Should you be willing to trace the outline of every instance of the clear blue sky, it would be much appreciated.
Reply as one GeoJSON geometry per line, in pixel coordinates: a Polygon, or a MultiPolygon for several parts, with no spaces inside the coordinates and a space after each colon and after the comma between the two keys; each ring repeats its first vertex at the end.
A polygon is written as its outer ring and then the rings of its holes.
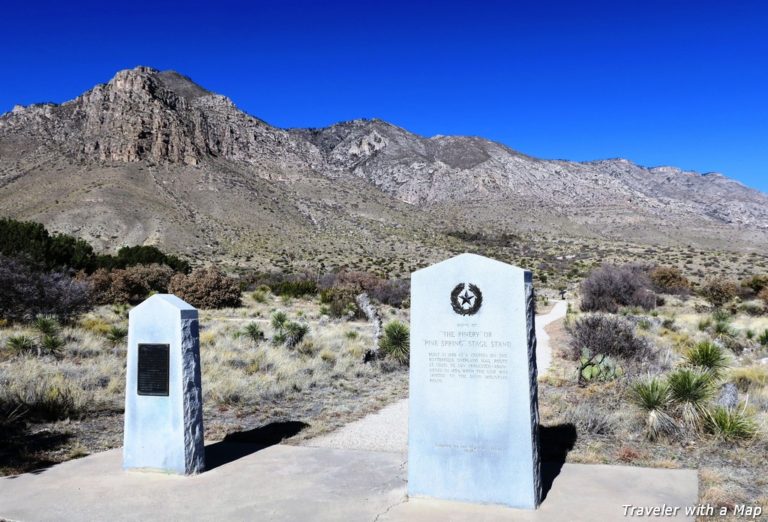
{"type": "Polygon", "coordinates": [[[246,111],[280,127],[317,127],[348,119],[378,117],[423,135],[454,134],[485,136],[537,157],[579,160],[624,157],[646,166],[671,165],[702,171],[718,171],[768,193],[768,1],[593,1],[463,2],[331,1],[233,2],[221,0],[198,6],[192,3],[59,1],[55,3],[9,0],[0,5],[0,113],[17,104],[70,99],[121,70],[140,64],[183,72],[208,89],[227,95],[246,111]]]}

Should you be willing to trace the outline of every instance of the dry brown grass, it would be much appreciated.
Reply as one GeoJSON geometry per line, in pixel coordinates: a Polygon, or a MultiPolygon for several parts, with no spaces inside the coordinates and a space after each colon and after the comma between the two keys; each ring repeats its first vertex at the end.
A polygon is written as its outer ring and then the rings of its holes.
{"type": "MultiPolygon", "coordinates": [[[[407,370],[387,362],[363,363],[363,354],[373,343],[370,325],[363,321],[333,320],[322,314],[317,300],[281,299],[269,294],[262,304],[246,294],[243,308],[200,311],[201,350],[206,438],[214,441],[229,433],[247,430],[277,421],[301,421],[310,425],[297,438],[304,438],[323,433],[374,411],[407,395],[407,370]],[[269,342],[274,333],[270,324],[271,315],[276,309],[286,312],[290,320],[308,324],[309,331],[304,340],[292,349],[269,342]],[[266,334],[267,340],[257,342],[241,334],[247,324],[256,322],[266,334]]],[[[111,326],[127,326],[126,309],[105,306],[81,317],[75,326],[61,329],[60,336],[65,341],[60,357],[17,356],[3,349],[9,337],[20,334],[37,335],[31,328],[13,327],[0,328],[0,407],[24,397],[31,405],[53,395],[66,397],[69,410],[51,418],[28,418],[32,423],[27,431],[18,423],[7,434],[9,452],[0,452],[0,475],[21,471],[120,445],[122,441],[122,414],[125,380],[125,344],[115,345],[105,337],[111,326]],[[33,432],[47,434],[39,444],[30,444],[33,432]]],[[[407,319],[407,312],[383,307],[384,320],[392,318],[407,319]]]]}

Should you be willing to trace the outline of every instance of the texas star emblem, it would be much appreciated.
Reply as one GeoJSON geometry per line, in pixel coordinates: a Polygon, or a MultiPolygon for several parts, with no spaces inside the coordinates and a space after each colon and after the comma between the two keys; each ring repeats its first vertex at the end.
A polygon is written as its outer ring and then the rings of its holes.
{"type": "Polygon", "coordinates": [[[455,287],[451,293],[451,305],[455,313],[462,315],[474,315],[480,308],[482,304],[482,294],[479,288],[475,285],[471,283],[467,284],[461,283],[455,287]]]}

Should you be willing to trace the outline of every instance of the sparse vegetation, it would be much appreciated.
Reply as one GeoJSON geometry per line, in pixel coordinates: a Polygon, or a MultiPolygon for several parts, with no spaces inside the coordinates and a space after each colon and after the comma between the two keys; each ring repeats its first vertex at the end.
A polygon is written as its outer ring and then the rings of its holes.
{"type": "Polygon", "coordinates": [[[410,335],[409,329],[407,325],[399,321],[393,321],[384,326],[384,334],[381,339],[379,347],[382,353],[401,364],[407,365],[409,361],[410,335]]]}
{"type": "Polygon", "coordinates": [[[188,275],[177,274],[172,277],[168,286],[168,291],[198,308],[220,308],[241,306],[241,293],[239,281],[224,274],[215,267],[209,268],[197,268],[188,275]]]}
{"type": "Polygon", "coordinates": [[[570,329],[571,336],[570,351],[572,358],[578,359],[586,348],[591,354],[620,358],[626,360],[641,361],[651,356],[651,349],[646,339],[636,336],[634,332],[634,326],[629,322],[612,315],[602,314],[587,314],[574,322],[570,329]]]}
{"type": "Polygon", "coordinates": [[[718,278],[708,278],[705,282],[698,293],[714,307],[719,309],[736,297],[738,293],[738,288],[737,284],[730,280],[718,278]]]}
{"type": "Polygon", "coordinates": [[[634,265],[615,266],[611,265],[604,265],[589,275],[581,285],[581,310],[591,312],[606,312],[615,313],[623,306],[637,306],[649,311],[656,305],[656,297],[651,288],[651,282],[645,267],[634,265]]]}
{"type": "Polygon", "coordinates": [[[663,380],[657,377],[650,377],[644,380],[634,383],[631,389],[631,399],[646,415],[645,419],[646,435],[650,440],[655,440],[662,435],[668,435],[676,431],[677,426],[672,418],[667,412],[672,403],[672,397],[669,385],[663,380]]]}

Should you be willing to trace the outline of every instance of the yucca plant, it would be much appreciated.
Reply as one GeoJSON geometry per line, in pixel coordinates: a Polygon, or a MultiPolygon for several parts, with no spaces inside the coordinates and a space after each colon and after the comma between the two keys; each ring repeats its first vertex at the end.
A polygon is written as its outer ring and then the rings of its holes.
{"type": "Polygon", "coordinates": [[[721,337],[724,336],[733,336],[734,332],[729,323],[725,321],[718,321],[714,323],[714,328],[713,330],[715,334],[721,337]]]}
{"type": "Polygon", "coordinates": [[[708,411],[705,419],[707,430],[723,440],[730,441],[738,439],[748,439],[754,437],[758,430],[757,425],[753,419],[748,413],[745,405],[740,409],[731,409],[721,406],[716,406],[708,411]]]}
{"type": "Polygon", "coordinates": [[[630,400],[646,413],[646,435],[649,440],[654,440],[663,434],[669,434],[675,431],[677,427],[674,421],[667,411],[672,402],[669,385],[658,377],[649,377],[648,379],[634,383],[630,390],[630,400]]]}
{"type": "Polygon", "coordinates": [[[700,430],[702,418],[706,412],[707,403],[712,397],[715,391],[712,381],[712,375],[708,372],[689,367],[681,367],[670,374],[668,380],[671,397],[674,403],[680,407],[683,419],[687,427],[695,431],[700,430]]]}
{"type": "Polygon", "coordinates": [[[54,336],[58,333],[59,327],[59,323],[55,316],[45,315],[38,315],[35,320],[34,323],[35,328],[44,336],[54,336]]]}
{"type": "Polygon", "coordinates": [[[253,341],[258,342],[264,339],[264,333],[257,323],[254,322],[247,324],[242,333],[244,335],[253,341]]]}
{"type": "Polygon", "coordinates": [[[65,344],[63,340],[56,335],[43,335],[38,352],[41,355],[46,354],[55,356],[59,356],[61,353],[61,349],[65,344]]]}
{"type": "Polygon", "coordinates": [[[384,330],[384,334],[380,340],[379,345],[382,352],[401,364],[409,364],[409,359],[410,337],[409,329],[407,325],[399,321],[392,321],[385,326],[384,330]]]}
{"type": "Polygon", "coordinates": [[[123,342],[127,336],[128,332],[127,328],[120,326],[112,325],[106,334],[107,339],[115,345],[123,342]]]}
{"type": "Polygon", "coordinates": [[[16,335],[8,338],[6,342],[6,349],[11,352],[17,354],[29,353],[35,351],[36,347],[34,339],[25,335],[16,335]]]}
{"type": "Polygon", "coordinates": [[[706,370],[711,374],[713,378],[717,378],[721,375],[723,370],[728,367],[728,358],[722,348],[716,344],[708,341],[704,341],[699,343],[687,351],[685,358],[689,365],[699,367],[706,370]]]}
{"type": "Polygon", "coordinates": [[[726,323],[731,320],[731,315],[726,309],[718,308],[712,313],[712,317],[715,322],[726,323]]]}
{"type": "Polygon", "coordinates": [[[294,322],[288,322],[285,326],[285,343],[288,348],[293,348],[300,343],[309,331],[309,327],[305,324],[294,322]]]}

